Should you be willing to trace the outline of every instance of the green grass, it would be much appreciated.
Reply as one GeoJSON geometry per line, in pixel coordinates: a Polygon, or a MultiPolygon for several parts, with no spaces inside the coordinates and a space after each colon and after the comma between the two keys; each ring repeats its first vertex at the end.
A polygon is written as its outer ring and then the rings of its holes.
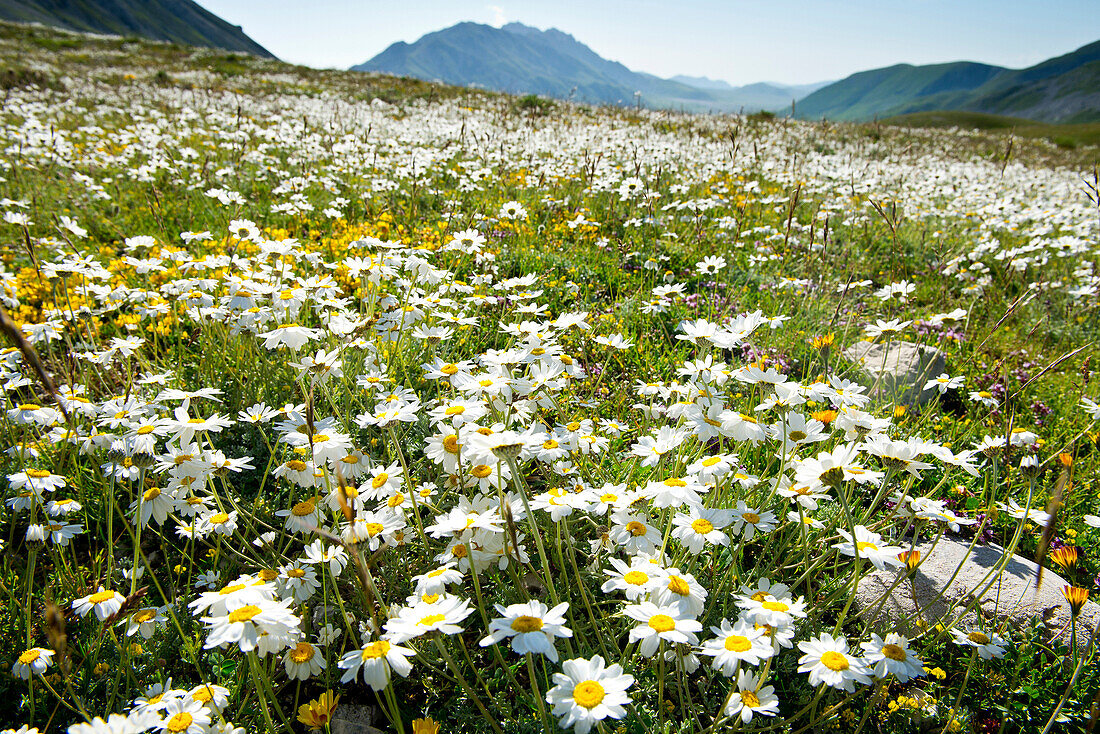
{"type": "Polygon", "coordinates": [[[1100,123],[1050,124],[1015,117],[964,111],[933,111],[906,114],[882,119],[882,124],[900,127],[929,128],[950,128],[955,127],[966,130],[976,130],[998,134],[1009,134],[1020,137],[1050,140],[1061,147],[1070,149],[1082,146],[1100,146],[1100,123]]]}
{"type": "MultiPolygon", "coordinates": [[[[1045,508],[1074,461],[1054,539],[1083,549],[1077,570],[1046,569],[1095,592],[1100,533],[1083,519],[1100,511],[1100,439],[1079,400],[1096,395],[1100,305],[1068,293],[1100,271],[1095,242],[1064,258],[1053,242],[1082,247],[1095,213],[1033,186],[1034,180],[1071,180],[1063,169],[1085,155],[1024,138],[1012,148],[1017,166],[997,178],[1007,126],[967,135],[886,125],[808,125],[762,115],[735,119],[578,107],[377,75],[326,71],[176,46],[87,39],[79,48],[42,48],[38,31],[0,23],[0,65],[50,70],[69,85],[61,91],[14,84],[0,122],[3,206],[0,294],[15,320],[31,329],[54,317],[61,335],[36,347],[55,383],[84,389],[99,412],[72,418],[86,446],[17,419],[51,402],[32,370],[5,348],[0,437],[0,500],[20,500],[7,477],[38,468],[66,478],[52,496],[79,500],[82,532],[68,547],[25,540],[29,525],[44,519],[40,503],[0,514],[0,721],[52,727],[124,710],[153,683],[188,689],[206,680],[230,691],[226,717],[250,731],[286,730],[278,720],[328,689],[350,702],[377,701],[363,681],[342,684],[336,661],[375,637],[368,620],[381,622],[417,591],[411,579],[464,549],[493,553],[490,564],[448,587],[472,607],[461,634],[414,638],[414,670],[387,686],[379,716],[434,716],[447,732],[541,732],[538,702],[563,666],[480,643],[497,604],[568,601],[572,652],[557,641],[562,658],[602,655],[634,676],[629,710],[608,731],[702,733],[717,719],[733,683],[706,664],[691,674],[637,654],[622,594],[602,592],[610,559],[601,545],[611,518],[578,509],[564,521],[540,509],[517,521],[522,496],[552,505],[585,484],[602,494],[688,476],[701,458],[726,453],[737,469],[705,492],[707,505],[728,510],[741,503],[776,516],[776,528],[695,553],[671,534],[676,510],[639,499],[631,510],[657,528],[669,565],[694,576],[709,595],[697,617],[704,630],[737,617],[740,587],[766,579],[787,584],[808,603],[795,642],[836,630],[858,651],[872,629],[847,606],[852,583],[868,568],[836,550],[841,531],[858,522],[898,544],[936,535],[942,524],[898,521],[885,500],[896,491],[939,501],[981,524],[948,535],[964,542],[980,536],[1036,559],[1044,537],[995,506],[1009,497],[1045,508]],[[757,409],[774,389],[726,374],[756,364],[805,385],[860,372],[840,354],[877,320],[909,320],[902,338],[938,346],[965,388],[919,407],[872,402],[863,418],[896,440],[921,439],[960,453],[985,437],[1033,428],[1042,442],[976,459],[978,477],[925,454],[932,467],[909,474],[903,461],[862,450],[859,467],[884,473],[875,483],[839,482],[809,515],[823,525],[805,533],[771,485],[822,451],[862,442],[868,423],[846,435],[827,395],[790,411],[829,422],[825,439],[786,456],[777,440],[687,438],[651,468],[631,448],[660,428],[696,424],[648,408],[685,411],[720,401],[732,421],[778,425],[781,412],[757,409]],[[421,540],[413,512],[398,510],[403,534],[373,549],[340,540],[343,509],[319,503],[327,535],[287,530],[285,512],[340,485],[336,469],[294,475],[334,433],[344,434],[370,466],[434,487],[417,505],[427,526],[471,499],[488,515],[498,502],[495,453],[442,468],[425,450],[454,426],[425,415],[467,388],[426,377],[422,364],[481,358],[530,379],[530,401],[470,399],[488,434],[544,426],[565,442],[589,420],[604,449],[564,454],[570,465],[523,459],[501,527],[524,535],[525,564],[464,529],[421,540]],[[327,670],[299,684],[285,674],[282,650],[255,663],[235,645],[205,647],[208,626],[188,609],[200,573],[221,589],[239,576],[288,568],[316,536],[357,558],[338,578],[320,565],[321,590],[291,608],[313,642],[322,616],[342,632],[323,649],[327,670]],[[235,533],[190,539],[175,532],[184,506],[138,533],[137,513],[154,487],[183,493],[239,512],[235,533]],[[145,640],[71,609],[102,584],[124,593],[146,586],[136,604],[170,608],[174,617],[145,640]],[[170,456],[171,434],[187,430],[165,388],[220,391],[188,398],[188,416],[224,415],[232,425],[193,436],[204,448],[255,466],[190,477],[192,458],[170,456]],[[756,310],[785,320],[728,349],[676,339],[697,318],[719,323],[756,310]],[[317,329],[316,340],[297,351],[269,348],[247,321],[268,308],[278,323],[317,329]],[[50,647],[62,661],[31,685],[7,672],[29,647],[50,647]],[[281,258],[227,235],[231,219],[255,221],[265,240],[297,242],[295,253],[281,258]],[[423,406],[391,432],[363,420],[413,390],[423,406]],[[95,285],[50,267],[75,253],[110,271],[95,285]],[[291,366],[320,349],[340,355],[342,374],[291,366]],[[237,422],[238,412],[263,401],[290,424],[237,422]],[[467,227],[485,236],[484,252],[441,247],[467,227]],[[151,466],[124,439],[150,435],[163,466],[151,466]],[[465,319],[449,336],[418,336],[404,320],[419,317],[418,328],[465,319]],[[945,169],[961,169],[969,190],[925,185],[945,169]],[[915,286],[905,301],[880,299],[874,290],[904,280],[915,286]],[[958,307],[967,312],[965,326],[935,327],[929,319],[958,307]],[[308,302],[296,317],[274,310],[297,289],[308,302]],[[1034,488],[1018,466],[1024,454],[1044,462],[1034,488]],[[127,358],[106,350],[131,335],[146,340],[127,358]],[[638,176],[649,198],[619,195],[619,184],[638,176]],[[514,200],[527,209],[526,219],[502,220],[501,207],[514,200]],[[204,191],[231,188],[244,202],[223,205],[204,191]],[[555,318],[584,313],[587,329],[553,326],[555,318]],[[727,264],[717,274],[699,271],[705,257],[721,255],[727,264]],[[111,479],[111,465],[141,468],[137,479],[111,479]],[[595,340],[615,334],[633,343],[618,351],[595,340]],[[237,259],[200,271],[192,266],[228,253],[237,259]],[[180,233],[204,230],[215,239],[184,244],[180,233]],[[61,216],[76,218],[88,237],[61,228],[61,216]],[[139,585],[121,575],[133,563],[146,572],[139,585]],[[132,253],[136,235],[154,238],[149,251],[132,253]],[[985,390],[997,403],[989,409],[968,393],[985,390]],[[228,303],[251,293],[259,311],[228,303]],[[992,205],[972,196],[977,188],[996,193],[992,205]],[[917,179],[918,188],[898,188],[899,174],[917,179]],[[665,386],[667,398],[647,394],[650,382],[665,386]],[[145,415],[112,404],[131,398],[145,415]],[[93,431],[121,442],[97,447],[93,431]],[[196,311],[207,296],[223,310],[196,311]],[[870,283],[842,296],[838,285],[870,283]],[[536,356],[562,374],[535,369],[536,356]],[[275,542],[253,543],[269,527],[275,542]],[[621,436],[599,422],[622,422],[621,436]]],[[[962,732],[1041,732],[1062,697],[1071,726],[1086,727],[1100,683],[1094,659],[1070,687],[1072,652],[1038,627],[1002,630],[1010,642],[1005,658],[977,662],[932,621],[911,643],[931,673],[915,683],[816,691],[798,667],[799,649],[782,650],[765,668],[780,700],[778,727],[911,733],[943,729],[957,700],[962,732]],[[918,722],[908,703],[918,695],[939,709],[918,722]]],[[[401,485],[380,504],[411,497],[401,485]]],[[[373,489],[372,474],[351,483],[373,489]]]]}

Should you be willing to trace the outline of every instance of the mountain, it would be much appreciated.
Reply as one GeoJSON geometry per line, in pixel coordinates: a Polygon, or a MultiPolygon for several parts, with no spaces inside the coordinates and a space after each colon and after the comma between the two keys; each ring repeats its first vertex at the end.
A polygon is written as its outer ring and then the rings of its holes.
{"type": "Polygon", "coordinates": [[[1099,121],[1100,117],[1100,44],[1098,40],[1071,53],[1019,70],[970,62],[959,62],[920,66],[904,64],[858,73],[820,89],[797,102],[797,116],[809,119],[824,117],[837,120],[861,120],[937,110],[952,110],[1004,115],[1053,123],[1099,121]]]}
{"type": "Polygon", "coordinates": [[[788,85],[772,82],[763,82],[735,87],[724,81],[710,79],[706,77],[694,77],[679,75],[669,79],[701,89],[718,91],[723,97],[736,101],[748,111],[759,110],[784,110],[789,108],[792,100],[799,100],[832,82],[823,82],[801,85],[788,85]]]}
{"type": "Polygon", "coordinates": [[[69,30],[127,36],[133,35],[154,40],[244,52],[263,57],[274,58],[272,54],[246,35],[239,26],[234,26],[190,0],[0,0],[0,19],[27,23],[34,22],[69,30]]]}
{"type": "Polygon", "coordinates": [[[500,28],[469,22],[464,22],[424,36],[412,44],[398,42],[352,70],[381,72],[464,86],[476,86],[503,92],[570,98],[583,103],[631,105],[639,102],[647,107],[723,112],[789,107],[792,98],[777,88],[774,92],[731,87],[724,82],[688,78],[692,83],[632,71],[621,63],[606,60],[568,34],[552,28],[545,31],[514,22],[500,28]]]}
{"type": "Polygon", "coordinates": [[[731,90],[735,88],[727,82],[720,80],[713,80],[707,77],[696,77],[684,75],[677,75],[669,78],[673,81],[700,89],[731,90]]]}

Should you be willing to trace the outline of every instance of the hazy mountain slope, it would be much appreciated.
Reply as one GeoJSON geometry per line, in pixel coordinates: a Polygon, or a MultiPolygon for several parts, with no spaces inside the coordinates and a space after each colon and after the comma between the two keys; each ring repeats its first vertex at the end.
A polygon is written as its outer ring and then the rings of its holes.
{"type": "Polygon", "coordinates": [[[945,93],[974,90],[1005,70],[1001,67],[969,62],[958,62],[925,66],[899,65],[857,73],[814,92],[800,101],[797,106],[798,116],[810,118],[824,117],[841,120],[859,120],[887,114],[898,114],[892,110],[921,98],[945,93]]]}
{"type": "Polygon", "coordinates": [[[1015,70],[969,62],[961,62],[923,66],[900,65],[858,73],[815,92],[798,103],[798,116],[806,118],[824,117],[840,120],[859,120],[935,110],[957,110],[1014,116],[1048,122],[1086,122],[1100,119],[1100,41],[1025,69],[1015,70]]]}
{"type": "Polygon", "coordinates": [[[697,111],[728,111],[782,108],[791,104],[789,92],[765,84],[733,89],[723,82],[694,79],[692,84],[632,71],[623,64],[605,59],[570,35],[555,29],[541,30],[513,22],[500,28],[467,22],[425,35],[413,43],[397,42],[370,60],[352,68],[361,71],[375,71],[468,86],[477,86],[513,93],[532,93],[598,104],[635,104],[637,91],[641,93],[641,103],[649,107],[671,107],[697,111]]]}
{"type": "Polygon", "coordinates": [[[234,26],[190,0],[0,0],[0,19],[21,22],[35,22],[71,30],[128,36],[133,35],[151,39],[244,52],[265,57],[274,56],[246,35],[239,26],[234,26]]]}

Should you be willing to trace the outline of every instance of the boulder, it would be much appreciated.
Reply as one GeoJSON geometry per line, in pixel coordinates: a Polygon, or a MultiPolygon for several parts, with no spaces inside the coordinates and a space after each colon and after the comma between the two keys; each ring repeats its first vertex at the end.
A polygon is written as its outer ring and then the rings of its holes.
{"type": "Polygon", "coordinates": [[[858,342],[846,348],[842,353],[845,359],[860,367],[856,380],[868,387],[868,394],[877,400],[913,406],[921,405],[933,399],[939,393],[934,390],[924,391],[923,387],[929,379],[933,379],[945,371],[945,353],[934,347],[895,340],[888,342],[858,342]]]}
{"type": "Polygon", "coordinates": [[[331,734],[384,734],[381,730],[373,725],[378,715],[378,710],[376,706],[347,703],[340,703],[335,710],[330,725],[331,734]]]}
{"type": "MultiPolygon", "coordinates": [[[[1041,586],[1036,588],[1037,564],[1018,555],[1011,556],[999,577],[985,578],[1004,556],[1004,549],[995,545],[976,545],[968,557],[969,543],[943,537],[933,546],[930,541],[916,546],[921,553],[921,563],[912,578],[901,581],[883,602],[882,597],[905,569],[872,572],[860,580],[854,604],[879,632],[896,631],[908,635],[919,634],[918,619],[929,627],[952,621],[977,597],[981,603],[956,623],[956,627],[978,626],[978,609],[988,624],[997,625],[1006,620],[1016,627],[1027,627],[1036,616],[1042,620],[1051,635],[1062,634],[1069,636],[1070,610],[1061,590],[1068,582],[1050,569],[1044,570],[1041,586]]],[[[1090,601],[1084,605],[1077,621],[1077,645],[1083,649],[1087,644],[1091,631],[1100,620],[1100,605],[1090,601]]]]}

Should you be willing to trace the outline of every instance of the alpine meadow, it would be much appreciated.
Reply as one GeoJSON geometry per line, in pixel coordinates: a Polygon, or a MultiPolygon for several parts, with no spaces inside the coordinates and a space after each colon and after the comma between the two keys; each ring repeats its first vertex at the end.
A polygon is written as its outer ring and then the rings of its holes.
{"type": "Polygon", "coordinates": [[[1057,132],[814,122],[761,113],[715,115],[594,105],[451,86],[370,72],[318,70],[242,53],[0,22],[0,472],[0,732],[84,734],[293,732],[711,734],[720,732],[1033,733],[1092,731],[1100,718],[1100,605],[1100,148],[1057,132]]]}

